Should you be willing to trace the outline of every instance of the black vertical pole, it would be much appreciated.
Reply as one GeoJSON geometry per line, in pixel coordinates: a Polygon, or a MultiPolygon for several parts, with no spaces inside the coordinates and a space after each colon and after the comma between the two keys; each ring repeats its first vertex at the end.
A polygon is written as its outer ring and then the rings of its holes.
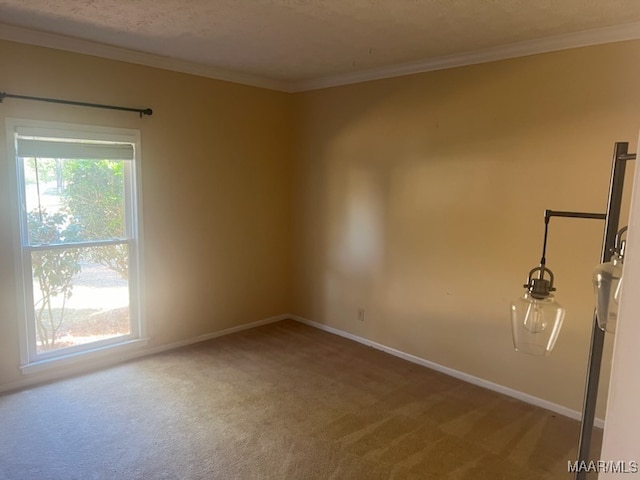
{"type": "MultiPolygon", "coordinates": [[[[594,313],[590,350],[585,389],[580,436],[578,447],[578,462],[588,462],[592,433],[594,422],[605,334],[606,333],[599,328],[596,315],[594,313]]],[[[619,142],[615,144],[608,200],[605,228],[601,258],[601,262],[607,262],[611,258],[619,223],[626,163],[629,158],[628,154],[628,142],[619,142]]],[[[576,480],[586,480],[587,470],[579,470],[576,474],[576,480]]]]}

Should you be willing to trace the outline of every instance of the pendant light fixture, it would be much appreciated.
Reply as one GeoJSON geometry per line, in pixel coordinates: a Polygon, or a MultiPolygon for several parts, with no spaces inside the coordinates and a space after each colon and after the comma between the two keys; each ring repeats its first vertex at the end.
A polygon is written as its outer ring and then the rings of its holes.
{"type": "Polygon", "coordinates": [[[514,347],[517,351],[534,355],[549,355],[555,344],[565,316],[565,310],[553,297],[553,273],[542,264],[538,267],[533,269],[529,273],[527,282],[524,286],[525,294],[511,304],[511,312],[512,332],[514,347]],[[545,278],[545,273],[549,278],[545,278]]]}
{"type": "MultiPolygon", "coordinates": [[[[549,355],[557,340],[565,315],[565,309],[556,302],[553,294],[555,290],[553,273],[546,266],[546,249],[549,221],[553,216],[605,220],[605,225],[600,264],[592,274],[596,296],[596,312],[593,319],[579,441],[577,455],[577,463],[588,462],[594,422],[604,344],[605,331],[614,333],[617,321],[618,304],[621,290],[625,242],[620,239],[626,228],[618,230],[626,165],[627,161],[636,159],[636,154],[628,153],[628,142],[617,142],[614,148],[608,201],[606,214],[546,210],[544,238],[540,265],[529,272],[523,296],[511,303],[511,322],[514,347],[519,352],[544,356],[549,355]]],[[[586,471],[576,471],[575,480],[586,480],[586,471]]]]}
{"type": "Polygon", "coordinates": [[[554,347],[562,326],[565,315],[565,309],[556,301],[552,292],[556,290],[554,286],[554,276],[550,269],[546,267],[546,252],[550,218],[555,217],[581,218],[605,220],[606,214],[557,211],[545,210],[545,226],[543,244],[540,265],[529,272],[523,296],[511,303],[511,320],[513,344],[516,351],[533,355],[548,356],[554,347]]]}
{"type": "Polygon", "coordinates": [[[627,227],[623,227],[616,235],[615,242],[611,258],[608,262],[603,262],[596,267],[593,274],[593,281],[596,299],[596,311],[598,326],[604,331],[611,333],[615,333],[617,321],[618,308],[622,284],[623,266],[626,241],[621,239],[622,235],[626,232],[627,227]]]}

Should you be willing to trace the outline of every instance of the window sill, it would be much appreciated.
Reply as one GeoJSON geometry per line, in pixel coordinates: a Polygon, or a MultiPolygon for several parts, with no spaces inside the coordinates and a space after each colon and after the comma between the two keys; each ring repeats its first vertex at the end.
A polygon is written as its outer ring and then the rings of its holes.
{"type": "MultiPolygon", "coordinates": [[[[119,343],[78,352],[49,359],[32,362],[20,367],[22,374],[26,375],[49,371],[82,365],[84,367],[89,365],[93,366],[97,366],[108,363],[114,359],[116,355],[135,351],[147,345],[149,340],[148,338],[140,338],[119,343]]],[[[124,355],[132,358],[137,355],[124,355]]],[[[119,360],[124,359],[120,356],[119,360]]]]}

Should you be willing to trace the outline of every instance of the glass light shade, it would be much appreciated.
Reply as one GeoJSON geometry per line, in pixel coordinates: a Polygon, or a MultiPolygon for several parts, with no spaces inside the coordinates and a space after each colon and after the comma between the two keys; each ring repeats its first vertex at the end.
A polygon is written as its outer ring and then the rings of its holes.
{"type": "Polygon", "coordinates": [[[596,298],[596,311],[598,324],[601,329],[614,334],[616,329],[619,300],[622,283],[623,261],[620,255],[614,254],[609,262],[603,263],[596,267],[593,274],[593,281],[596,298]]]}
{"type": "Polygon", "coordinates": [[[528,290],[524,295],[511,303],[511,317],[514,348],[520,352],[535,355],[545,356],[549,355],[554,346],[559,334],[565,315],[565,310],[550,294],[545,298],[540,299],[534,298],[528,290]]]}

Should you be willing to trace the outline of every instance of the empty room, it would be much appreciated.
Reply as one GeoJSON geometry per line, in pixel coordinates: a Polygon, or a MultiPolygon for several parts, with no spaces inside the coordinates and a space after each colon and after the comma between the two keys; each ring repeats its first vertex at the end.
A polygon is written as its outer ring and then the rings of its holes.
{"type": "Polygon", "coordinates": [[[639,352],[640,208],[635,161],[640,125],[640,3],[624,0],[540,2],[498,1],[219,1],[7,0],[0,5],[0,480],[137,479],[328,479],[527,480],[640,478],[639,352]]]}

